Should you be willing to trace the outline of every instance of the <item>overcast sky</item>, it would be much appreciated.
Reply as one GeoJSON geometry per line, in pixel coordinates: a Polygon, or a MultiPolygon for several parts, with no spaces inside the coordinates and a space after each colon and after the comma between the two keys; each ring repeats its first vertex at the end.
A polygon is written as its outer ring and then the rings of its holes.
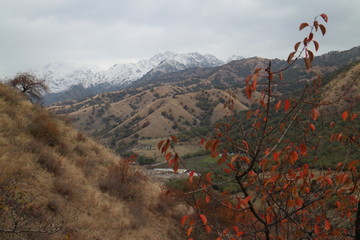
{"type": "Polygon", "coordinates": [[[233,54],[247,57],[256,56],[285,59],[295,43],[304,38],[305,32],[299,32],[298,27],[301,22],[311,22],[316,15],[327,12],[329,19],[327,26],[328,33],[323,39],[319,34],[320,53],[336,50],[345,50],[360,45],[360,0],[0,0],[0,74],[10,75],[20,71],[29,70],[55,61],[97,65],[103,68],[107,68],[116,63],[134,62],[143,58],[149,58],[155,54],[169,50],[178,53],[190,52],[211,53],[224,61],[233,54]]]}

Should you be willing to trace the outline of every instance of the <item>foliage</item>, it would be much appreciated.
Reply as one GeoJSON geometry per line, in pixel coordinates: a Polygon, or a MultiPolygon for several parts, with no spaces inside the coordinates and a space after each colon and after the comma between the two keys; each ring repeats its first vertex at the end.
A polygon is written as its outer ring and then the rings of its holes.
{"type": "MultiPolygon", "coordinates": [[[[288,58],[288,65],[275,71],[270,61],[266,69],[259,68],[246,78],[244,92],[248,99],[258,104],[256,109],[251,109],[240,119],[234,116],[229,122],[217,125],[215,137],[201,141],[205,149],[211,151],[211,156],[222,168],[221,172],[207,172],[196,178],[194,170],[190,172],[188,182],[191,187],[185,194],[186,201],[194,211],[182,217],[181,224],[186,229],[186,236],[190,239],[313,239],[360,239],[359,180],[359,141],[360,135],[357,114],[349,101],[349,108],[340,112],[342,124],[326,123],[325,107],[328,103],[321,102],[320,76],[308,83],[300,93],[291,98],[286,96],[278,97],[273,93],[277,85],[284,81],[284,73],[299,60],[303,59],[307,71],[311,71],[311,66],[314,56],[311,46],[317,51],[320,44],[313,38],[316,32],[326,33],[326,28],[321,21],[328,22],[326,13],[315,18],[312,24],[302,23],[298,29],[302,30],[308,27],[309,31],[303,41],[296,43],[288,58]],[[319,143],[324,141],[324,137],[345,151],[334,169],[315,169],[319,154],[319,143]],[[319,129],[328,128],[331,135],[324,136],[319,129]],[[262,97],[256,97],[259,91],[262,97]],[[232,129],[236,128],[235,135],[232,129]],[[220,187],[223,192],[219,193],[220,187]]],[[[158,143],[158,148],[176,172],[182,162],[174,147],[178,140],[176,136],[171,137],[158,143]]],[[[226,105],[229,109],[234,110],[231,98],[226,105]]],[[[360,80],[358,75],[353,82],[360,80]]]]}

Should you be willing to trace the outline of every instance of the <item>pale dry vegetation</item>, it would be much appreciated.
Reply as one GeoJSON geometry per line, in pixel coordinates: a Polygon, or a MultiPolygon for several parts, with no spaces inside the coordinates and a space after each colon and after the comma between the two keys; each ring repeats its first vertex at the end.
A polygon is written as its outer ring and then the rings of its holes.
{"type": "Polygon", "coordinates": [[[176,212],[167,209],[172,215],[163,214],[160,210],[164,207],[159,198],[161,191],[160,187],[148,181],[144,175],[127,161],[117,157],[109,150],[90,139],[83,134],[76,131],[65,121],[56,118],[40,107],[32,104],[23,96],[6,86],[0,84],[0,239],[176,239],[181,236],[175,226],[179,216],[176,212]]]}

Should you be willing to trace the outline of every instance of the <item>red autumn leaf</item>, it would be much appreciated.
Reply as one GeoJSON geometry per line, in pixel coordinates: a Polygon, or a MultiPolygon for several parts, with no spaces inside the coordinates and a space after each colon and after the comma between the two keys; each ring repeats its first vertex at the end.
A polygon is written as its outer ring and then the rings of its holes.
{"type": "Polygon", "coordinates": [[[295,202],[296,206],[297,206],[301,207],[303,204],[303,199],[299,197],[298,196],[295,200],[295,202]]]}
{"type": "Polygon", "coordinates": [[[203,214],[199,214],[199,216],[203,224],[206,225],[207,223],[207,219],[205,215],[203,214]]]}
{"type": "Polygon", "coordinates": [[[281,71],[279,74],[279,79],[282,80],[283,80],[283,75],[281,71]]]}
{"type": "Polygon", "coordinates": [[[355,119],[359,114],[357,112],[356,114],[352,114],[351,119],[351,121],[354,121],[355,119]]]}
{"type": "Polygon", "coordinates": [[[280,99],[275,106],[275,110],[278,111],[280,108],[282,102],[280,99]]]}
{"type": "Polygon", "coordinates": [[[192,183],[193,181],[193,177],[195,172],[193,171],[192,170],[189,174],[189,182],[192,183]]]}
{"type": "Polygon", "coordinates": [[[347,117],[348,118],[349,113],[350,112],[346,111],[344,112],[343,112],[341,116],[344,121],[346,121],[347,117]]]}
{"type": "Polygon", "coordinates": [[[178,141],[176,136],[171,136],[172,139],[174,143],[178,143],[176,142],[178,141]]]}
{"type": "Polygon", "coordinates": [[[326,22],[328,22],[328,16],[324,13],[320,15],[324,20],[326,22]]]}
{"type": "Polygon", "coordinates": [[[314,40],[313,42],[315,47],[315,50],[318,51],[319,49],[319,43],[318,42],[314,40]]]}
{"type": "Polygon", "coordinates": [[[208,194],[205,199],[205,202],[208,203],[210,202],[211,198],[210,194],[209,196],[208,194]]]}
{"type": "Polygon", "coordinates": [[[316,32],[318,29],[318,24],[319,26],[318,21],[315,20],[313,24],[313,27],[314,25],[316,32]]]}
{"type": "Polygon", "coordinates": [[[311,42],[313,39],[314,34],[311,32],[310,33],[308,37],[308,41],[311,42]]]}
{"type": "Polygon", "coordinates": [[[284,108],[285,112],[289,110],[291,104],[290,100],[286,99],[288,100],[285,100],[284,104],[284,108]]]}
{"type": "Polygon", "coordinates": [[[296,53],[297,52],[299,45],[300,47],[301,42],[298,42],[294,45],[294,49],[296,53]]]}
{"type": "Polygon", "coordinates": [[[321,233],[320,232],[320,228],[317,223],[316,225],[315,223],[314,230],[315,234],[321,233]]]}
{"type": "Polygon", "coordinates": [[[327,34],[326,33],[326,29],[324,25],[320,24],[319,25],[320,29],[323,35],[327,34]]]}
{"type": "Polygon", "coordinates": [[[309,124],[310,129],[313,131],[317,130],[316,129],[314,125],[315,124],[309,124]]]}
{"type": "Polygon", "coordinates": [[[249,149],[249,145],[248,145],[247,141],[243,140],[242,142],[243,146],[247,149],[249,149]]]}
{"type": "Polygon", "coordinates": [[[287,62],[290,63],[294,56],[296,52],[291,52],[288,57],[287,62]]]}
{"type": "Polygon", "coordinates": [[[188,238],[191,234],[193,229],[193,226],[192,226],[188,228],[187,233],[188,238]]]}
{"type": "Polygon", "coordinates": [[[274,151],[273,156],[274,161],[278,161],[280,156],[281,156],[281,152],[275,152],[274,151]]]}
{"type": "Polygon", "coordinates": [[[165,156],[166,161],[170,161],[168,160],[170,159],[172,154],[171,153],[167,153],[165,156]]]}
{"type": "Polygon", "coordinates": [[[248,204],[248,203],[252,198],[252,196],[250,195],[245,198],[243,200],[244,203],[248,204]]]}
{"type": "Polygon", "coordinates": [[[208,225],[206,225],[205,228],[206,233],[211,233],[211,227],[208,225]]]}
{"type": "Polygon", "coordinates": [[[186,222],[189,217],[189,215],[186,215],[182,217],[181,220],[181,226],[184,226],[186,222]]]}
{"type": "Polygon", "coordinates": [[[299,29],[300,31],[306,27],[310,25],[307,23],[302,23],[299,27],[299,29]]]}
{"type": "Polygon", "coordinates": [[[210,172],[211,173],[207,173],[206,175],[206,179],[210,184],[212,182],[211,177],[212,173],[210,172]]]}
{"type": "Polygon", "coordinates": [[[310,63],[313,61],[314,57],[314,55],[312,51],[308,50],[307,49],[308,56],[309,54],[310,63]]]}
{"type": "Polygon", "coordinates": [[[333,186],[333,181],[330,179],[332,178],[330,178],[326,176],[325,175],[324,180],[331,186],[333,186]]]}
{"type": "Polygon", "coordinates": [[[230,163],[232,164],[233,163],[238,159],[239,155],[240,154],[236,154],[231,158],[230,163]]]}
{"type": "Polygon", "coordinates": [[[331,228],[331,225],[329,221],[326,219],[325,220],[325,228],[328,232],[331,228]]]}
{"type": "Polygon", "coordinates": [[[248,164],[252,163],[251,162],[251,161],[248,157],[244,156],[243,155],[240,159],[244,161],[248,164]]]}
{"type": "Polygon", "coordinates": [[[252,90],[250,86],[248,85],[245,89],[245,93],[248,99],[251,99],[252,95],[252,90]]]}
{"type": "Polygon", "coordinates": [[[315,108],[313,108],[312,111],[312,118],[315,122],[316,121],[319,115],[319,113],[317,109],[315,108]]]}
{"type": "Polygon", "coordinates": [[[298,159],[298,153],[296,151],[292,151],[291,155],[290,156],[290,162],[292,165],[295,164],[295,163],[298,159]]]}
{"type": "Polygon", "coordinates": [[[166,140],[164,140],[160,141],[157,145],[159,151],[160,150],[162,146],[165,141],[166,140]]]}
{"type": "Polygon", "coordinates": [[[307,154],[307,150],[306,152],[307,149],[306,144],[302,143],[300,145],[300,154],[304,156],[307,154]]]}

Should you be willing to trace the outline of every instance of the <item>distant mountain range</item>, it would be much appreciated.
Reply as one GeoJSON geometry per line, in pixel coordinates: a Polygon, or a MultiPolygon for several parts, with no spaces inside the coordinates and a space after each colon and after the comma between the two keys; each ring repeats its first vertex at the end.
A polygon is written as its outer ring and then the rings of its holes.
{"type": "MultiPolygon", "coordinates": [[[[51,63],[36,71],[37,74],[46,78],[51,92],[46,98],[47,105],[48,104],[61,100],[68,100],[77,97],[83,97],[107,91],[120,89],[130,84],[148,73],[153,76],[164,73],[175,72],[196,67],[213,67],[225,64],[226,63],[211,54],[189,53],[178,54],[168,51],[167,52],[158,54],[148,59],[141,60],[136,63],[115,64],[107,70],[101,72],[98,68],[90,66],[77,66],[65,63],[51,63]]],[[[238,59],[242,57],[234,56],[228,60],[238,59]]]]}
{"type": "MultiPolygon", "coordinates": [[[[50,105],[60,101],[64,102],[76,99],[83,99],[87,97],[102,93],[121,90],[130,87],[139,87],[149,84],[158,84],[166,82],[172,82],[193,79],[205,79],[211,82],[210,85],[222,88],[236,85],[241,87],[242,80],[256,68],[265,68],[271,60],[273,69],[279,69],[287,65],[286,61],[278,59],[268,59],[256,57],[248,58],[244,58],[235,55],[229,58],[227,62],[221,60],[210,54],[190,53],[177,54],[169,51],[166,52],[158,54],[149,59],[140,60],[136,63],[116,64],[107,70],[101,71],[95,67],[87,66],[76,66],[58,63],[50,64],[38,71],[38,74],[44,76],[50,85],[51,93],[45,96],[45,105],[50,105]]],[[[288,81],[280,86],[278,90],[282,92],[292,89],[298,88],[305,84],[305,79],[310,79],[314,77],[314,73],[323,74],[331,71],[350,62],[359,61],[360,57],[360,47],[356,47],[345,51],[335,51],[316,57],[313,62],[313,72],[305,71],[301,66],[301,61],[296,64],[283,75],[288,81]]]]}

